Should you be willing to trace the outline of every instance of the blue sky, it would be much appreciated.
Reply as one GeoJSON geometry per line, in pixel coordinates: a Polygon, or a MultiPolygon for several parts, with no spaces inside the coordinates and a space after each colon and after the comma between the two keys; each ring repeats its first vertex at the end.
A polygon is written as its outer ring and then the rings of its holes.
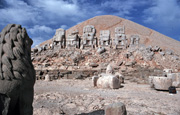
{"type": "Polygon", "coordinates": [[[0,30],[2,30],[7,24],[12,23],[20,24],[27,29],[29,36],[33,39],[34,43],[33,46],[34,46],[42,42],[51,38],[54,34],[57,28],[62,28],[67,29],[77,24],[95,16],[102,15],[115,15],[135,22],[157,31],[163,34],[173,38],[180,41],[180,0],[0,0],[0,30]]]}

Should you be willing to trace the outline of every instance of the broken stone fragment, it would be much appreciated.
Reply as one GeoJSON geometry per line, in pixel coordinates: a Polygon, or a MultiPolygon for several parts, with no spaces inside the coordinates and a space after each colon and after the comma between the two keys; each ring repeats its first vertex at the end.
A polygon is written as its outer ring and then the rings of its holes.
{"type": "Polygon", "coordinates": [[[167,77],[154,77],[153,80],[154,88],[158,90],[168,90],[168,89],[172,84],[172,79],[167,77]]]}
{"type": "Polygon", "coordinates": [[[180,88],[180,73],[167,73],[167,77],[172,79],[172,86],[179,88],[180,88]]]}
{"type": "Polygon", "coordinates": [[[90,65],[88,66],[93,67],[97,67],[98,65],[98,64],[93,62],[88,64],[90,65]]]}
{"type": "Polygon", "coordinates": [[[94,87],[97,86],[97,81],[99,77],[97,76],[93,76],[92,78],[92,82],[94,87]]]}
{"type": "Polygon", "coordinates": [[[116,71],[115,76],[119,79],[120,83],[124,83],[124,76],[118,72],[117,73],[116,71]]]}
{"type": "Polygon", "coordinates": [[[106,69],[106,74],[112,74],[114,71],[111,65],[109,64],[106,69]]]}
{"type": "Polygon", "coordinates": [[[125,104],[124,104],[120,102],[116,103],[114,103],[106,106],[105,109],[105,115],[127,115],[125,104]]]}
{"type": "Polygon", "coordinates": [[[103,88],[107,88],[116,89],[120,88],[121,85],[119,80],[116,76],[109,74],[101,74],[102,77],[99,77],[97,81],[97,87],[103,88]]]}
{"type": "Polygon", "coordinates": [[[97,53],[100,54],[104,53],[106,50],[104,47],[101,47],[97,49],[97,53]]]}
{"type": "Polygon", "coordinates": [[[171,50],[166,50],[166,54],[169,55],[173,55],[173,51],[171,50]]]}
{"type": "Polygon", "coordinates": [[[161,49],[160,48],[159,46],[156,46],[152,47],[152,49],[153,52],[157,52],[161,49]]]}
{"type": "Polygon", "coordinates": [[[51,77],[47,74],[45,76],[45,81],[51,81],[51,77]]]}

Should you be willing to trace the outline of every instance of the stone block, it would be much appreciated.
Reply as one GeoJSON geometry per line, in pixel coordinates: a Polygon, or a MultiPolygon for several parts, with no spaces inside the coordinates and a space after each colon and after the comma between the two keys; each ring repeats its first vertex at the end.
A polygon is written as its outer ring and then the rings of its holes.
{"type": "Polygon", "coordinates": [[[169,87],[172,86],[172,79],[167,77],[157,77],[159,76],[153,78],[153,80],[154,88],[158,90],[168,90],[169,87]]]}
{"type": "Polygon", "coordinates": [[[116,103],[114,103],[106,106],[105,109],[105,115],[127,115],[125,104],[124,104],[120,102],[116,103]]]}
{"type": "Polygon", "coordinates": [[[121,85],[119,80],[116,76],[109,74],[102,74],[101,73],[102,77],[99,77],[97,81],[97,87],[106,88],[116,89],[120,88],[121,85]]]}
{"type": "Polygon", "coordinates": [[[167,73],[167,77],[172,79],[172,86],[177,87],[175,88],[180,88],[180,73],[167,73]]]}

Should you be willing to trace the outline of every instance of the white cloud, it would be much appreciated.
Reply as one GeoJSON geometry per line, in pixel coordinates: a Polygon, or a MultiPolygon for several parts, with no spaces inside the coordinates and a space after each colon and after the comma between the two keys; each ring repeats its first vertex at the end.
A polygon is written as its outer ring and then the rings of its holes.
{"type": "Polygon", "coordinates": [[[28,31],[32,34],[43,32],[48,33],[46,34],[54,32],[55,30],[51,28],[44,25],[40,26],[41,25],[36,25],[32,28],[29,28],[28,31]]]}
{"type": "Polygon", "coordinates": [[[134,11],[137,9],[135,8],[143,5],[146,5],[150,3],[150,0],[138,0],[138,3],[137,0],[108,0],[110,1],[103,2],[101,5],[101,7],[105,9],[114,10],[113,12],[115,12],[112,14],[117,15],[121,17],[127,18],[129,19],[133,17],[131,16],[127,16],[130,15],[131,15],[133,11],[134,11]]]}
{"type": "Polygon", "coordinates": [[[34,44],[30,47],[34,48],[37,44],[38,45],[44,41],[45,40],[41,37],[34,37],[33,39],[32,37],[33,43],[34,44]]]}
{"type": "Polygon", "coordinates": [[[37,9],[28,5],[28,4],[22,1],[18,0],[8,0],[6,1],[8,6],[9,7],[3,8],[5,9],[0,9],[1,18],[0,19],[0,24],[3,25],[5,23],[11,23],[26,24],[32,22],[38,22],[35,20],[39,17],[38,14],[37,9]]]}
{"type": "Polygon", "coordinates": [[[60,28],[67,29],[67,25],[61,25],[60,28]]]}
{"type": "Polygon", "coordinates": [[[84,14],[81,9],[78,5],[76,1],[76,0],[71,1],[71,2],[60,0],[42,0],[44,1],[40,0],[33,0],[29,1],[36,7],[39,8],[45,12],[46,14],[45,16],[49,19],[54,19],[67,17],[66,18],[69,16],[71,17],[74,16],[78,16],[83,17],[84,15],[84,14]]]}
{"type": "Polygon", "coordinates": [[[160,25],[164,27],[169,27],[173,26],[175,27],[180,26],[180,7],[177,2],[177,0],[154,0],[153,3],[154,3],[153,6],[149,8],[144,11],[145,15],[144,20],[145,23],[150,23],[154,24],[158,23],[158,25],[160,25]]]}

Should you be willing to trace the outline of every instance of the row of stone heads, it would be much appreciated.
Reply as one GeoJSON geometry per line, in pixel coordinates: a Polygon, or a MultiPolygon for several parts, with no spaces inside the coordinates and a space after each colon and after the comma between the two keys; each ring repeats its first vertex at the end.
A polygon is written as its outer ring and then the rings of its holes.
{"type": "MultiPolygon", "coordinates": [[[[66,36],[65,32],[67,32],[63,29],[57,29],[55,34],[52,40],[52,41],[54,45],[58,45],[63,46],[65,43],[67,47],[70,46],[74,46],[74,47],[80,44],[84,46],[89,46],[98,44],[100,46],[106,46],[114,44],[115,45],[123,46],[127,45],[127,38],[126,38],[124,26],[120,27],[116,27],[115,30],[115,35],[113,40],[111,40],[110,35],[110,30],[101,30],[100,32],[99,39],[98,41],[96,35],[95,37],[96,31],[96,30],[94,26],[92,25],[86,25],[88,26],[84,26],[83,31],[83,35],[81,36],[79,35],[79,31],[77,30],[72,31],[71,33],[66,36]],[[80,42],[81,40],[81,44],[80,42]]],[[[138,35],[131,35],[130,39],[130,43],[131,45],[135,44],[139,44],[139,41],[140,39],[138,35]]]]}
{"type": "Polygon", "coordinates": [[[61,28],[57,29],[55,35],[54,35],[50,44],[46,44],[40,47],[41,46],[36,46],[35,50],[36,49],[38,49],[38,51],[42,50],[56,47],[63,48],[79,48],[83,49],[87,47],[90,48],[88,47],[94,48],[99,46],[102,47],[112,47],[115,49],[120,49],[118,48],[125,49],[129,46],[139,45],[140,38],[139,35],[131,35],[130,40],[130,42],[128,42],[128,40],[125,34],[125,28],[124,26],[120,26],[115,28],[115,35],[113,40],[111,40],[110,35],[110,30],[100,30],[100,34],[98,40],[97,37],[94,35],[96,34],[96,30],[94,26],[92,25],[88,25],[83,27],[83,33],[80,37],[79,32],[79,30],[75,30],[66,36],[66,30],[65,30],[61,28]]]}

